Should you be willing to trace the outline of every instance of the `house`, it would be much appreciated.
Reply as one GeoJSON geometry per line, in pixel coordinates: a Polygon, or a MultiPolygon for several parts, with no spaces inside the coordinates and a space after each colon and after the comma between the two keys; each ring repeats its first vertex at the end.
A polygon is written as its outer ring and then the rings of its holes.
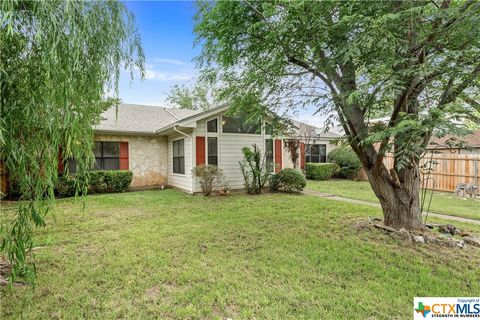
{"type": "Polygon", "coordinates": [[[200,188],[191,172],[194,166],[204,164],[218,165],[224,172],[230,187],[234,189],[243,188],[243,179],[238,162],[242,159],[242,147],[256,144],[265,152],[267,160],[275,163],[276,170],[294,166],[285,144],[288,139],[299,139],[303,142],[298,147],[299,158],[294,167],[304,167],[305,162],[325,162],[327,153],[334,147],[331,142],[340,135],[332,133],[321,133],[318,129],[295,121],[291,137],[272,137],[272,127],[268,121],[247,122],[240,117],[226,114],[229,106],[223,106],[205,111],[196,111],[155,106],[120,104],[117,108],[113,107],[102,114],[102,120],[94,129],[96,168],[103,170],[128,169],[133,172],[132,188],[138,188],[162,186],[169,186],[189,192],[199,192],[200,188]]]}
{"type": "Polygon", "coordinates": [[[446,136],[440,138],[436,137],[432,138],[429,145],[427,149],[431,150],[435,150],[436,153],[457,154],[480,154],[480,130],[474,130],[473,132],[467,135],[463,136],[446,135],[446,136]]]}

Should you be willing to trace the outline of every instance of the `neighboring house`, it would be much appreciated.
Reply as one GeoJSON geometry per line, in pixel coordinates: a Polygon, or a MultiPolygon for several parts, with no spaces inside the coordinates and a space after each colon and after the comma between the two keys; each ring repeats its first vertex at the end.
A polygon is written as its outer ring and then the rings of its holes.
{"type": "Polygon", "coordinates": [[[441,138],[433,137],[427,149],[434,150],[439,153],[467,154],[480,154],[480,130],[475,130],[470,134],[463,136],[459,136],[447,135],[441,138]],[[448,145],[452,143],[453,143],[449,148],[448,145]],[[461,146],[457,145],[460,142],[461,146]]]}
{"type": "Polygon", "coordinates": [[[297,152],[301,155],[295,166],[303,167],[305,162],[325,162],[328,152],[332,148],[331,141],[340,135],[332,133],[320,133],[319,129],[294,121],[294,128],[290,137],[272,137],[272,126],[266,121],[256,123],[246,122],[240,118],[226,115],[228,107],[224,106],[204,111],[199,111],[143,105],[121,104],[118,108],[113,107],[102,114],[103,120],[95,128],[95,154],[97,162],[96,169],[130,169],[133,173],[132,188],[163,186],[170,186],[189,192],[199,192],[200,188],[191,172],[194,166],[204,164],[218,165],[223,171],[231,188],[236,189],[243,187],[243,179],[238,162],[242,159],[242,147],[257,144],[265,153],[268,161],[274,162],[277,170],[288,167],[293,167],[289,152],[285,147],[285,139],[298,139],[302,141],[297,152]]]}

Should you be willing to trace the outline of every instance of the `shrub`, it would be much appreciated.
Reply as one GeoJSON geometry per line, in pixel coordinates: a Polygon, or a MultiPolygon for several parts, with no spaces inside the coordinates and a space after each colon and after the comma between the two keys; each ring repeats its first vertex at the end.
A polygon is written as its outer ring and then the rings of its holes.
{"type": "Polygon", "coordinates": [[[203,192],[204,196],[210,195],[213,190],[218,187],[222,185],[224,181],[224,177],[223,172],[218,166],[212,165],[201,165],[193,168],[191,173],[200,178],[199,183],[203,192]]]}
{"type": "MultiPolygon", "coordinates": [[[[112,170],[110,171],[91,171],[88,175],[88,185],[87,189],[89,194],[102,193],[117,193],[126,191],[132,180],[133,174],[130,170],[112,170]]],[[[62,197],[69,197],[75,195],[76,184],[81,184],[81,177],[73,175],[64,175],[59,178],[57,186],[57,194],[62,197]]]]}
{"type": "Polygon", "coordinates": [[[306,181],[305,177],[302,172],[296,169],[286,168],[271,176],[269,182],[271,190],[279,191],[283,191],[289,193],[302,192],[306,185],[306,181]]]}
{"type": "Polygon", "coordinates": [[[125,192],[128,188],[132,180],[133,174],[130,170],[112,170],[110,171],[92,171],[90,174],[90,179],[96,175],[99,177],[95,177],[95,184],[90,183],[89,190],[90,193],[114,193],[125,192]]]}
{"type": "Polygon", "coordinates": [[[338,165],[339,169],[335,176],[340,178],[344,178],[349,179],[355,177],[358,173],[361,168],[361,163],[358,157],[350,147],[340,147],[332,150],[328,155],[329,161],[338,165]]]}
{"type": "Polygon", "coordinates": [[[306,175],[307,179],[320,180],[327,180],[331,179],[335,171],[337,166],[335,164],[331,163],[307,163],[305,166],[306,175]]]}
{"type": "Polygon", "coordinates": [[[252,149],[246,147],[242,148],[243,156],[243,160],[239,162],[241,170],[244,180],[244,185],[247,193],[252,194],[260,194],[262,189],[267,181],[270,175],[270,171],[267,167],[265,163],[265,157],[261,153],[259,148],[254,143],[252,149]]]}
{"type": "Polygon", "coordinates": [[[59,176],[56,190],[58,195],[61,197],[70,197],[75,195],[75,177],[71,175],[64,175],[60,177],[59,176]]]}

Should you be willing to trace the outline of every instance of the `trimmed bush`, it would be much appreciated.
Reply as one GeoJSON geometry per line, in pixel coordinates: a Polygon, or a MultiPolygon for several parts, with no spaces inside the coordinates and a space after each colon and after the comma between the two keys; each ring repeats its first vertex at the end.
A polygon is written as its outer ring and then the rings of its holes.
{"type": "MultiPolygon", "coordinates": [[[[130,170],[107,170],[105,171],[93,171],[89,172],[88,189],[88,194],[103,193],[117,193],[126,191],[132,180],[133,174],[130,170]]],[[[75,185],[79,178],[74,175],[64,175],[59,178],[57,186],[57,194],[62,197],[70,197],[75,195],[75,185]]]]}
{"type": "Polygon", "coordinates": [[[204,196],[211,195],[212,191],[220,187],[224,180],[223,170],[219,168],[215,165],[202,165],[193,167],[192,172],[195,176],[199,178],[199,183],[201,187],[204,196]]]}
{"type": "Polygon", "coordinates": [[[327,180],[331,179],[337,167],[335,164],[331,163],[306,163],[305,167],[306,175],[307,179],[318,180],[327,180]]]}
{"type": "Polygon", "coordinates": [[[339,166],[339,170],[336,172],[335,177],[342,178],[350,179],[355,177],[358,173],[361,168],[361,163],[358,157],[350,147],[340,147],[332,150],[328,155],[328,160],[333,163],[337,164],[339,166]]]}
{"type": "Polygon", "coordinates": [[[296,169],[286,168],[271,176],[269,183],[271,189],[277,191],[283,191],[289,193],[293,193],[302,192],[306,185],[306,179],[302,172],[296,169]]]}

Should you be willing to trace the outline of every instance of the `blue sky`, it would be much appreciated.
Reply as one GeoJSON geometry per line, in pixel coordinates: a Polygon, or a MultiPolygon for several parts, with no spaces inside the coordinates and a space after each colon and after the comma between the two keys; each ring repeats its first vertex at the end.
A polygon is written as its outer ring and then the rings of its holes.
{"type": "MultiPolygon", "coordinates": [[[[168,106],[165,100],[171,87],[175,84],[192,83],[198,74],[193,59],[200,51],[200,47],[194,47],[193,18],[195,11],[195,3],[187,1],[126,1],[125,3],[135,16],[139,31],[141,36],[146,59],[146,78],[142,81],[137,78],[131,82],[128,74],[122,74],[119,85],[120,97],[125,103],[130,103],[168,106]]],[[[323,119],[317,116],[312,118],[313,110],[303,110],[293,118],[321,126],[323,119]]]]}

